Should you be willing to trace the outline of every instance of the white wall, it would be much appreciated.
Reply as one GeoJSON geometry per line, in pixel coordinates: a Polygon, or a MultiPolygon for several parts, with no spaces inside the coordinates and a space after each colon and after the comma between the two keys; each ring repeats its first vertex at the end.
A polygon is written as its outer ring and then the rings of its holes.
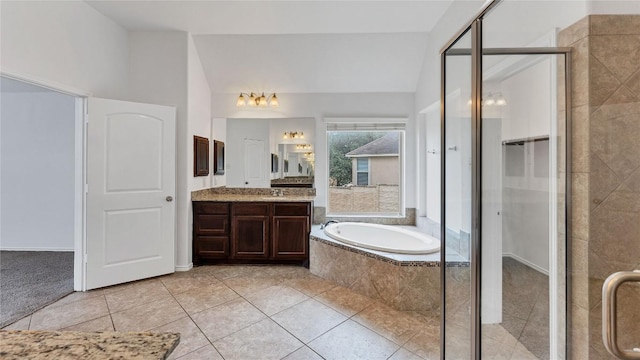
{"type": "Polygon", "coordinates": [[[193,177],[193,169],[191,169],[189,187],[189,191],[193,191],[211,187],[213,175],[213,139],[210,138],[211,130],[211,92],[197,51],[191,36],[188,36],[188,100],[188,111],[189,137],[186,150],[187,156],[187,164],[193,164],[193,135],[209,138],[210,142],[209,150],[209,164],[210,174],[207,176],[197,177],[193,177]]]}
{"type": "Polygon", "coordinates": [[[2,48],[1,57],[2,73],[52,85],[71,91],[76,90],[84,94],[120,99],[126,99],[127,71],[127,31],[82,1],[1,1],[0,37],[2,48]]]}
{"type": "MultiPolygon", "coordinates": [[[[416,130],[414,111],[414,93],[360,93],[338,94],[296,94],[278,93],[280,108],[239,108],[235,106],[238,94],[222,94],[214,93],[212,101],[213,117],[231,118],[315,118],[315,183],[316,191],[315,206],[326,206],[327,169],[326,127],[323,121],[324,117],[404,117],[409,119],[406,130],[407,134],[413,134],[416,130]]],[[[415,136],[407,136],[405,147],[405,193],[406,198],[405,206],[409,208],[416,208],[416,197],[415,190],[416,186],[415,165],[415,136]]]]}
{"type": "MultiPolygon", "coordinates": [[[[0,99],[1,139],[1,219],[0,250],[58,250],[73,251],[74,246],[75,156],[75,98],[54,92],[24,92],[8,93],[3,91],[0,99]]],[[[11,80],[2,79],[3,90],[7,81],[11,80]]]]}

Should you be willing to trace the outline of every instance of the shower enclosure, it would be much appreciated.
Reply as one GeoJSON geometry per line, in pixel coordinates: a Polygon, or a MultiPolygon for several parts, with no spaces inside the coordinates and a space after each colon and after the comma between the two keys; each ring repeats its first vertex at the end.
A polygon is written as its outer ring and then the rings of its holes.
{"type": "Polygon", "coordinates": [[[567,325],[567,239],[569,232],[570,163],[569,148],[570,112],[565,111],[570,100],[570,49],[555,46],[555,32],[539,34],[525,46],[512,47],[502,38],[492,36],[503,32],[502,22],[492,22],[492,17],[501,17],[497,0],[485,6],[479,15],[443,48],[441,53],[442,187],[441,231],[443,239],[441,354],[443,358],[467,359],[472,358],[522,358],[563,359],[567,357],[566,341],[567,325]]]}

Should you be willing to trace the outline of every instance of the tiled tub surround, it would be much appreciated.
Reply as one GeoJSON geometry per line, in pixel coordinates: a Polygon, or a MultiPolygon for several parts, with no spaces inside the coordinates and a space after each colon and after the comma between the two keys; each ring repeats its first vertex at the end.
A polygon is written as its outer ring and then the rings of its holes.
{"type": "Polygon", "coordinates": [[[310,269],[313,274],[336,283],[364,295],[382,302],[398,310],[425,312],[435,314],[439,311],[440,297],[440,253],[417,255],[396,254],[366,249],[344,244],[327,236],[319,226],[314,226],[311,231],[310,242],[310,269]]]}
{"type": "Polygon", "coordinates": [[[388,225],[407,225],[412,226],[416,225],[416,208],[406,208],[404,217],[398,216],[394,216],[384,217],[380,216],[366,217],[354,215],[354,216],[343,215],[337,216],[328,216],[326,213],[326,207],[320,206],[314,206],[314,213],[313,224],[322,224],[329,220],[333,220],[355,222],[365,222],[388,225]]]}
{"type": "MultiPolygon", "coordinates": [[[[640,269],[640,140],[640,47],[640,15],[592,15],[581,20],[560,32],[558,39],[560,46],[572,47],[573,82],[572,87],[572,191],[571,278],[572,284],[571,303],[572,329],[570,341],[573,359],[612,359],[604,348],[601,337],[601,289],[604,279],[613,272],[640,269]]],[[[640,337],[640,285],[628,285],[618,293],[619,343],[621,347],[638,346],[640,337]]]]}

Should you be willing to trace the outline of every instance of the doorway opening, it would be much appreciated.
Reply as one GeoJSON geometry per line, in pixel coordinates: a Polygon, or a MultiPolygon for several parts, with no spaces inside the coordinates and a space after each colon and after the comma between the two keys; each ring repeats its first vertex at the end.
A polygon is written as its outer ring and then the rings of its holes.
{"type": "Polygon", "coordinates": [[[79,281],[73,277],[81,260],[81,251],[75,251],[82,236],[82,183],[83,153],[82,118],[83,98],[38,86],[3,76],[0,80],[1,138],[1,177],[0,244],[2,275],[1,317],[0,327],[10,324],[79,288],[79,281]]]}

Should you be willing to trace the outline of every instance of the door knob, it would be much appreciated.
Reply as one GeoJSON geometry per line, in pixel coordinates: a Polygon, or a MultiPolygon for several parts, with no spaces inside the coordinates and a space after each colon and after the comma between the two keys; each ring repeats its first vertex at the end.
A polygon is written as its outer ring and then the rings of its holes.
{"type": "Polygon", "coordinates": [[[172,202],[173,201],[173,197],[171,196],[167,196],[165,200],[168,202],[172,202]]]}

